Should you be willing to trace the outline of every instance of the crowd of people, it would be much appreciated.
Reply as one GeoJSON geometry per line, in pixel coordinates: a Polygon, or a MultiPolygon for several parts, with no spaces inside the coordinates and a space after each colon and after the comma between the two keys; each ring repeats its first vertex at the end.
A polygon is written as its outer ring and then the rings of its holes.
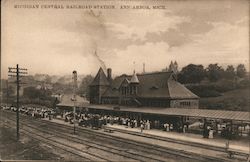
{"type": "MultiPolygon", "coordinates": [[[[168,122],[165,121],[144,119],[132,118],[125,116],[119,116],[103,114],[99,114],[86,112],[77,112],[75,115],[76,122],[79,126],[83,126],[88,127],[99,129],[108,124],[113,125],[113,124],[122,125],[128,128],[139,128],[143,133],[143,130],[160,129],[169,132],[174,131],[186,133],[188,131],[196,130],[201,129],[204,138],[213,138],[214,134],[220,134],[223,138],[231,139],[235,135],[240,134],[238,131],[241,132],[241,136],[247,134],[249,135],[250,126],[248,124],[245,126],[241,126],[236,130],[232,131],[230,126],[218,124],[217,132],[211,123],[207,124],[200,122],[199,129],[187,123],[181,123],[180,121],[168,122]]],[[[52,119],[61,116],[61,119],[63,119],[67,122],[74,123],[74,115],[72,111],[68,112],[56,112],[51,108],[31,106],[22,106],[18,109],[20,113],[26,115],[36,118],[45,118],[52,119]]],[[[17,108],[14,106],[3,106],[2,104],[1,109],[6,110],[17,112],[17,108]]]]}
{"type": "MultiPolygon", "coordinates": [[[[50,119],[54,117],[55,117],[56,114],[55,111],[52,110],[52,108],[41,107],[31,106],[24,106],[24,105],[20,107],[19,110],[20,113],[26,115],[37,118],[50,118],[50,119]]],[[[9,110],[15,112],[17,111],[17,108],[14,106],[2,106],[0,107],[4,110],[9,110]]]]}
{"type": "MultiPolygon", "coordinates": [[[[141,129],[142,130],[151,128],[151,122],[148,120],[142,120],[132,119],[127,117],[123,117],[108,115],[104,115],[88,113],[76,113],[75,116],[76,120],[77,120],[79,125],[81,126],[97,128],[102,128],[103,125],[111,124],[112,125],[114,124],[123,125],[127,127],[134,128],[140,127],[141,129]]],[[[68,113],[64,113],[61,115],[63,119],[67,122],[73,123],[74,118],[74,114],[71,112],[66,112],[68,113]]]]}
{"type": "MultiPolygon", "coordinates": [[[[89,127],[94,128],[103,128],[101,127],[108,124],[113,125],[113,124],[122,125],[128,128],[140,128],[141,132],[143,132],[143,130],[149,130],[153,128],[165,130],[163,131],[172,131],[177,128],[175,127],[178,126],[171,123],[165,123],[158,121],[160,120],[155,120],[141,119],[131,118],[123,116],[105,115],[96,114],[92,113],[75,113],[75,118],[78,124],[81,126],[89,127]]],[[[70,122],[72,125],[74,122],[74,116],[73,112],[65,112],[61,114],[61,118],[66,122],[70,122]]],[[[187,130],[187,126],[185,127],[184,125],[184,129],[186,128],[187,130]]]]}

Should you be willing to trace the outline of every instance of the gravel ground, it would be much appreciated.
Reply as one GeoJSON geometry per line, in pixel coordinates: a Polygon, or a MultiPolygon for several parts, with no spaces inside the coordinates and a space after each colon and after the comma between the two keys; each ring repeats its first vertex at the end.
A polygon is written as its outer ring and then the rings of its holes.
{"type": "Polygon", "coordinates": [[[57,150],[52,147],[35,140],[25,136],[21,134],[21,136],[20,141],[16,142],[16,133],[14,128],[8,128],[6,127],[2,124],[0,124],[0,159],[3,160],[68,160],[75,159],[77,158],[73,156],[66,153],[61,150],[57,150]]]}

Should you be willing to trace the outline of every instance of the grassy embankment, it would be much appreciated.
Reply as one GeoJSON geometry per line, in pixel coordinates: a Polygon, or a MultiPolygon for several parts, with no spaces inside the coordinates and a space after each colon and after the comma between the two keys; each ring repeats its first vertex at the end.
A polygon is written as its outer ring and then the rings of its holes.
{"type": "Polygon", "coordinates": [[[250,103],[250,90],[249,88],[245,88],[243,89],[238,89],[221,93],[221,96],[215,97],[206,97],[200,98],[200,108],[213,109],[231,110],[236,111],[250,111],[250,107],[249,109],[250,103]]]}

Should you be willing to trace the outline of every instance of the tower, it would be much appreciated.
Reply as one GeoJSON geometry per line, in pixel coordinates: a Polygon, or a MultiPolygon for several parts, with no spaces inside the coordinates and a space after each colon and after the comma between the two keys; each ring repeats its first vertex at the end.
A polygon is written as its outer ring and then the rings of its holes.
{"type": "Polygon", "coordinates": [[[143,74],[145,74],[145,63],[143,63],[143,74]]]}
{"type": "Polygon", "coordinates": [[[102,68],[100,66],[100,68],[97,74],[94,79],[90,85],[90,103],[97,104],[101,104],[101,101],[102,95],[107,89],[110,85],[110,81],[109,83],[108,79],[105,74],[102,68]]]}
{"type": "Polygon", "coordinates": [[[130,80],[130,84],[131,90],[132,95],[137,95],[138,90],[138,86],[139,82],[138,78],[135,72],[135,69],[133,73],[133,74],[130,80]]]}
{"type": "Polygon", "coordinates": [[[176,61],[174,63],[174,73],[177,74],[178,72],[178,65],[176,61]]]}
{"type": "Polygon", "coordinates": [[[174,72],[172,73],[176,74],[178,73],[178,65],[176,61],[175,60],[174,64],[172,60],[171,63],[170,63],[168,71],[170,72],[174,72]]]}

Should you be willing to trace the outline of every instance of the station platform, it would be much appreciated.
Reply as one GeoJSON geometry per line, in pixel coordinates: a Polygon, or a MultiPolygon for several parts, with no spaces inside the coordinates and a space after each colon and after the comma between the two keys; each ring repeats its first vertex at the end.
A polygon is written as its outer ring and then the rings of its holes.
{"type": "MultiPolygon", "coordinates": [[[[226,145],[227,139],[206,139],[202,137],[202,135],[187,133],[168,132],[161,130],[149,129],[151,130],[145,130],[141,133],[140,128],[129,128],[125,126],[121,125],[115,125],[117,124],[112,125],[108,124],[106,127],[114,130],[114,133],[108,133],[103,131],[103,129],[95,130],[91,130],[97,132],[109,134],[110,136],[114,136],[130,140],[139,142],[146,143],[153,145],[164,147],[164,148],[189,153],[210,157],[224,161],[245,161],[244,158],[240,157],[240,160],[234,158],[232,159],[228,158],[228,153],[225,151],[217,151],[220,150],[226,150],[226,145]],[[211,148],[213,149],[208,149],[208,147],[211,148]]],[[[230,140],[229,148],[239,150],[244,152],[249,153],[249,142],[245,139],[240,140],[230,140]]],[[[73,125],[68,122],[64,122],[64,120],[60,119],[54,119],[50,120],[46,119],[41,119],[60,124],[67,125],[73,127],[73,125]]],[[[75,129],[92,129],[90,128],[84,128],[77,125],[75,129]]]]}
{"type": "MultiPolygon", "coordinates": [[[[187,142],[194,143],[211,146],[222,148],[226,148],[226,144],[228,141],[227,139],[216,137],[212,139],[205,138],[201,135],[190,133],[166,132],[168,131],[166,131],[153,129],[147,130],[143,130],[142,134],[140,128],[132,128],[121,125],[115,125],[117,124],[112,125],[108,124],[107,126],[116,130],[116,131],[120,131],[126,133],[142,136],[159,139],[159,140],[170,139],[187,142]]],[[[245,139],[234,140],[230,140],[229,143],[229,148],[246,152],[250,152],[249,144],[250,140],[245,138],[245,139]]]]}

